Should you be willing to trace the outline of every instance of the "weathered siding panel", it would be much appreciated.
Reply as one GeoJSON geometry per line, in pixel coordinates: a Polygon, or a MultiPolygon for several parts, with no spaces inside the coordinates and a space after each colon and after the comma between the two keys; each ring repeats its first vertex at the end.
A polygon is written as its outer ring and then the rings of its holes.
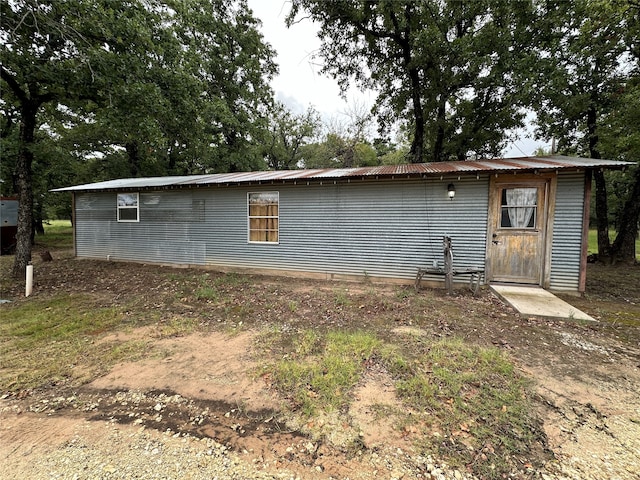
{"type": "Polygon", "coordinates": [[[196,202],[194,209],[191,192],[168,192],[140,193],[139,222],[125,223],[116,222],[116,193],[94,193],[78,194],[76,200],[76,249],[78,257],[106,258],[159,263],[204,264],[205,252],[205,244],[195,239],[191,240],[190,229],[193,221],[202,217],[202,206],[196,202]]]}
{"type": "MultiPolygon", "coordinates": [[[[463,268],[468,267],[485,268],[486,236],[489,194],[489,176],[485,175],[478,178],[469,177],[458,180],[429,181],[426,191],[427,202],[430,206],[426,219],[427,259],[421,266],[432,266],[433,261],[437,261],[439,266],[443,267],[443,235],[451,236],[454,259],[453,264],[454,268],[463,268]],[[457,193],[452,201],[447,196],[447,187],[448,183],[454,183],[457,193]]],[[[468,277],[454,277],[455,282],[468,282],[468,277]]],[[[433,278],[442,281],[443,276],[433,278]]],[[[432,278],[427,276],[423,278],[432,278]]]]}
{"type": "Polygon", "coordinates": [[[446,187],[450,180],[409,180],[291,185],[216,187],[193,190],[163,191],[140,194],[140,223],[116,223],[115,193],[77,194],[77,254],[81,257],[99,257],[164,263],[195,264],[305,271],[327,274],[365,275],[411,279],[419,266],[431,265],[435,259],[442,264],[442,236],[451,235],[454,248],[454,266],[484,266],[488,195],[488,176],[454,181],[457,191],[454,201],[447,198],[446,187]],[[247,243],[247,192],[279,191],[279,244],[247,243]]]}
{"type": "Polygon", "coordinates": [[[555,290],[566,290],[575,291],[579,290],[580,261],[582,240],[584,197],[584,184],[585,180],[584,173],[562,173],[558,175],[553,234],[551,262],[550,289],[555,290]]]}

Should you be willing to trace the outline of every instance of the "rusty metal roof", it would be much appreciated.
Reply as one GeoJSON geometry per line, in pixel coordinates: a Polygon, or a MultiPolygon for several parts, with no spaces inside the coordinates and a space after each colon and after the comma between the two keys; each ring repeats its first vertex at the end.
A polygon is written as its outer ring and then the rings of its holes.
{"type": "Polygon", "coordinates": [[[538,172],[574,169],[579,170],[604,168],[609,169],[621,169],[634,163],[561,156],[535,157],[506,158],[470,161],[457,161],[416,164],[390,165],[371,167],[328,169],[311,169],[276,171],[242,172],[205,175],[174,176],[120,179],[55,189],[51,191],[104,191],[142,189],[157,189],[219,185],[258,184],[267,182],[292,183],[302,181],[314,181],[347,179],[384,179],[441,176],[487,173],[516,172],[538,172]]]}

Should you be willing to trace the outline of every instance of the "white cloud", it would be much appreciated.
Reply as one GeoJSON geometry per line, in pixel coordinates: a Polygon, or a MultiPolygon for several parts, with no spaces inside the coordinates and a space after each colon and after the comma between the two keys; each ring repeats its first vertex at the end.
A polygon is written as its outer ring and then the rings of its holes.
{"type": "MultiPolygon", "coordinates": [[[[290,10],[290,3],[285,0],[249,0],[248,5],[262,22],[261,30],[267,43],[271,45],[277,53],[277,61],[280,71],[271,83],[277,98],[289,106],[297,108],[301,106],[305,109],[311,104],[322,114],[331,115],[346,109],[347,103],[340,95],[339,87],[334,80],[320,73],[322,66],[319,59],[314,57],[320,46],[320,40],[316,37],[317,26],[309,20],[302,20],[287,29],[285,19],[290,10]]],[[[358,94],[357,90],[353,89],[346,96],[358,94]]]]}

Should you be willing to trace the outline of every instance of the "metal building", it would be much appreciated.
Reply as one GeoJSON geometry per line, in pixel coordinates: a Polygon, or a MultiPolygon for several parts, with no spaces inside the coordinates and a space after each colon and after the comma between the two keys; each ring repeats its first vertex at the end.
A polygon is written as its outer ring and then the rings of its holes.
{"type": "Polygon", "coordinates": [[[552,290],[584,291],[591,177],[592,169],[625,167],[623,162],[555,156],[356,168],[258,172],[114,180],[53,190],[73,192],[74,240],[76,257],[152,263],[208,266],[221,269],[346,279],[361,278],[413,281],[418,267],[443,264],[442,238],[446,235],[453,240],[454,266],[485,270],[485,281],[539,285],[552,290]]]}
{"type": "Polygon", "coordinates": [[[12,254],[15,249],[18,219],[18,211],[19,203],[17,197],[0,197],[0,255],[8,254],[12,254]]]}

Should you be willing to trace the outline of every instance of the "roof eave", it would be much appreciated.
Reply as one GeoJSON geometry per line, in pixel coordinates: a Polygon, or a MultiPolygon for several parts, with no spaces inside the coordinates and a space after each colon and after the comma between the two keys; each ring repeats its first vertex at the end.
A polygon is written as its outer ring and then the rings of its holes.
{"type": "Polygon", "coordinates": [[[322,169],[250,172],[172,177],[152,177],[145,179],[124,179],[87,184],[50,190],[54,192],[84,192],[99,191],[103,192],[146,191],[239,186],[293,184],[312,185],[331,183],[350,183],[354,182],[430,178],[453,178],[457,177],[502,174],[538,174],[573,170],[577,171],[609,169],[615,170],[624,169],[634,164],[630,162],[618,162],[606,160],[559,156],[525,157],[514,159],[498,159],[384,166],[341,169],[322,169]]]}

